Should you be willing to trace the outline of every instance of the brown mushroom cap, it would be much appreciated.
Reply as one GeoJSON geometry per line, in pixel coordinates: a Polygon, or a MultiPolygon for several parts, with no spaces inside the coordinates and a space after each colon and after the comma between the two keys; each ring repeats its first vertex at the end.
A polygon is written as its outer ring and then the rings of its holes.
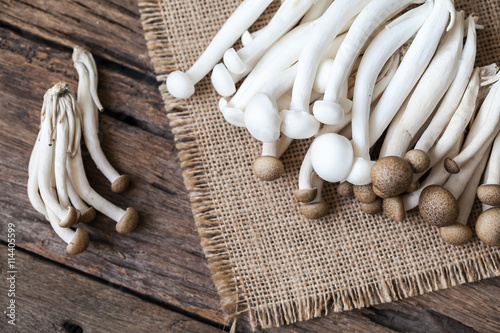
{"type": "Polygon", "coordinates": [[[457,201],[454,197],[448,190],[441,186],[436,185],[432,185],[425,188],[422,192],[419,199],[419,211],[424,220],[428,223],[435,226],[441,227],[455,224],[459,214],[459,209],[457,201]]]}
{"type": "Polygon", "coordinates": [[[80,221],[84,223],[87,223],[93,221],[96,216],[96,210],[92,207],[90,207],[85,213],[81,215],[81,217],[80,221]]]}
{"type": "Polygon", "coordinates": [[[81,215],[78,210],[77,210],[72,206],[68,206],[66,216],[58,223],[60,227],[67,228],[72,226],[78,223],[81,215]]]}
{"type": "Polygon", "coordinates": [[[294,196],[299,202],[306,203],[313,201],[316,198],[317,194],[317,188],[313,188],[311,189],[303,189],[295,190],[293,193],[294,196]]]}
{"type": "Polygon", "coordinates": [[[456,174],[460,172],[460,168],[456,162],[452,159],[448,157],[446,157],[444,163],[444,167],[447,172],[452,174],[456,174]]]}
{"type": "Polygon", "coordinates": [[[404,159],[408,161],[414,173],[420,173],[424,172],[430,167],[431,161],[431,160],[428,154],[422,150],[418,149],[414,149],[409,151],[405,154],[404,159]]]}
{"type": "Polygon", "coordinates": [[[132,207],[128,207],[125,212],[125,213],[120,220],[116,225],[116,229],[118,233],[127,233],[135,229],[138,224],[138,222],[139,218],[136,210],[132,207]]]}
{"type": "Polygon", "coordinates": [[[374,187],[386,197],[392,197],[400,195],[409,189],[413,180],[413,172],[409,162],[400,157],[394,156],[388,156],[380,159],[374,164],[371,170],[371,179],[374,187]]]}
{"type": "Polygon", "coordinates": [[[116,193],[120,193],[124,191],[128,188],[130,181],[129,177],[126,175],[122,175],[114,181],[111,185],[111,190],[116,193]]]}
{"type": "Polygon", "coordinates": [[[260,156],[255,160],[253,164],[253,168],[254,172],[258,178],[264,181],[273,181],[281,177],[284,172],[284,166],[282,162],[277,158],[273,156],[260,156]]]}
{"type": "Polygon", "coordinates": [[[401,222],[405,219],[406,215],[405,213],[404,204],[402,199],[401,196],[397,196],[395,197],[394,197],[383,199],[382,208],[383,208],[383,212],[391,219],[396,221],[401,222]]]}
{"type": "Polygon", "coordinates": [[[67,245],[66,249],[67,253],[72,254],[77,254],[81,253],[86,250],[89,244],[89,236],[86,230],[82,228],[78,228],[75,233],[71,242],[67,245]]]}
{"type": "Polygon", "coordinates": [[[477,188],[477,195],[480,201],[485,204],[491,206],[500,206],[500,185],[496,184],[483,184],[477,188]]]}
{"type": "Polygon", "coordinates": [[[473,236],[473,233],[470,227],[457,223],[452,225],[439,228],[440,235],[443,240],[448,243],[454,245],[462,245],[468,243],[473,236]]]}
{"type": "Polygon", "coordinates": [[[337,187],[337,194],[342,197],[348,198],[354,196],[353,185],[347,181],[345,181],[340,183],[339,183],[337,187]]]}
{"type": "Polygon", "coordinates": [[[388,198],[388,196],[383,193],[382,192],[378,190],[372,185],[372,189],[375,194],[379,197],[383,199],[388,198]]]}
{"type": "Polygon", "coordinates": [[[382,200],[381,198],[377,198],[376,200],[370,203],[361,203],[360,208],[362,211],[368,214],[372,214],[372,215],[381,213],[382,211],[382,200]]]}
{"type": "Polygon", "coordinates": [[[367,204],[374,202],[378,197],[377,196],[374,192],[372,188],[372,184],[369,184],[365,185],[353,185],[353,192],[355,197],[359,202],[367,204]]]}
{"type": "Polygon", "coordinates": [[[318,202],[314,203],[306,204],[301,205],[299,209],[301,214],[305,216],[306,218],[311,219],[319,219],[323,217],[327,214],[329,209],[329,205],[325,202],[318,202]]]}
{"type": "Polygon", "coordinates": [[[500,207],[491,208],[483,212],[478,218],[476,224],[476,233],[479,239],[487,245],[492,246],[500,246],[500,207]]]}

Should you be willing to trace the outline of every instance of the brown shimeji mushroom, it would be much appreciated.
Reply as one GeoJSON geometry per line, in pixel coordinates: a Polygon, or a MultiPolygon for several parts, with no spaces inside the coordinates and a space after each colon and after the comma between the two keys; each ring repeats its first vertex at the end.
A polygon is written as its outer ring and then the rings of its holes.
{"type": "Polygon", "coordinates": [[[98,111],[104,110],[97,95],[97,71],[95,62],[90,52],[80,47],[74,47],[73,57],[74,66],[77,71],[79,76],[78,93],[78,102],[82,115],[82,124],[84,140],[88,150],[92,158],[99,169],[111,183],[111,188],[113,192],[121,193],[129,186],[129,177],[126,175],[121,175],[114,169],[105,156],[100,145],[98,135],[99,122],[98,117],[98,111]]]}

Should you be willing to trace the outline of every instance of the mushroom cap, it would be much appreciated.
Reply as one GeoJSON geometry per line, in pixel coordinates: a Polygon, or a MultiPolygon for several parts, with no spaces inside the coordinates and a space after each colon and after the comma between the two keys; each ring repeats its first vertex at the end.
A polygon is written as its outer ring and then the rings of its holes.
{"type": "Polygon", "coordinates": [[[452,174],[456,174],[460,172],[460,168],[456,162],[452,159],[448,157],[446,157],[444,163],[444,167],[447,172],[452,174]]]}
{"type": "Polygon", "coordinates": [[[128,175],[122,175],[116,179],[111,185],[111,190],[116,193],[120,193],[126,190],[128,187],[130,183],[130,179],[128,175]]]}
{"type": "Polygon", "coordinates": [[[264,93],[257,93],[249,102],[245,108],[244,117],[245,126],[253,137],[262,142],[271,143],[279,139],[280,135],[280,127],[282,121],[278,114],[278,107],[275,100],[266,94],[264,93]]]}
{"type": "Polygon", "coordinates": [[[238,54],[235,50],[234,48],[229,48],[231,49],[226,50],[223,56],[223,60],[228,70],[235,74],[241,74],[246,71],[246,67],[247,67],[238,54]]]}
{"type": "Polygon", "coordinates": [[[338,103],[330,101],[324,100],[319,100],[314,103],[313,108],[313,113],[315,118],[322,123],[326,124],[331,125],[339,124],[342,120],[344,118],[345,112],[342,106],[338,103]]]}
{"type": "Polygon", "coordinates": [[[79,216],[79,211],[77,210],[72,206],[68,206],[66,216],[62,219],[58,223],[60,227],[64,228],[68,228],[78,223],[80,215],[79,216]]]}
{"type": "Polygon", "coordinates": [[[316,202],[314,203],[302,204],[299,209],[301,214],[305,216],[306,218],[311,219],[319,219],[323,217],[327,214],[329,209],[329,205],[325,202],[316,202]]]}
{"type": "Polygon", "coordinates": [[[383,193],[375,188],[372,183],[372,189],[375,194],[379,197],[383,199],[388,198],[388,196],[383,193]]]}
{"type": "Polygon", "coordinates": [[[383,205],[382,203],[383,211],[390,219],[400,222],[402,222],[405,218],[406,216],[405,211],[404,204],[402,199],[401,196],[398,196],[394,197],[383,199],[383,205]]]}
{"type": "Polygon", "coordinates": [[[351,170],[353,162],[353,149],[349,140],[343,136],[333,133],[328,133],[319,136],[314,140],[310,147],[311,155],[311,163],[315,172],[316,172],[319,177],[326,181],[335,183],[346,179],[351,170]]]}
{"type": "Polygon", "coordinates": [[[470,227],[462,224],[457,223],[452,225],[439,228],[439,232],[442,239],[446,242],[453,245],[462,245],[468,243],[473,236],[473,233],[470,227]]]}
{"type": "Polygon", "coordinates": [[[304,139],[312,137],[314,135],[319,131],[320,123],[314,116],[307,112],[302,111],[290,110],[282,110],[279,114],[282,120],[281,127],[281,132],[286,136],[293,139],[304,139]]]}
{"type": "Polygon", "coordinates": [[[404,159],[408,161],[413,171],[413,173],[420,173],[424,172],[430,167],[431,161],[430,157],[429,156],[425,151],[418,149],[414,149],[409,151],[405,154],[404,159]]]}
{"type": "Polygon", "coordinates": [[[500,210],[499,206],[494,208],[491,208],[483,212],[478,218],[476,222],[476,233],[479,239],[487,245],[492,246],[500,246],[500,210]]]}
{"type": "Polygon", "coordinates": [[[354,185],[362,185],[371,184],[371,179],[370,175],[371,169],[375,162],[375,161],[361,157],[355,157],[354,161],[349,175],[346,180],[354,185]]]}
{"type": "Polygon", "coordinates": [[[96,210],[92,207],[90,207],[86,212],[81,215],[80,221],[84,223],[86,223],[90,222],[94,220],[96,216],[96,210]]]}
{"type": "Polygon", "coordinates": [[[89,244],[89,236],[86,230],[82,228],[77,228],[75,234],[69,244],[67,245],[66,250],[68,254],[71,254],[75,255],[81,253],[86,250],[89,244]]]}
{"type": "Polygon", "coordinates": [[[362,211],[368,214],[372,214],[372,215],[381,213],[383,209],[382,208],[382,200],[381,198],[377,198],[376,200],[370,203],[361,203],[360,208],[362,211]]]}
{"type": "Polygon", "coordinates": [[[137,227],[139,219],[139,217],[137,211],[132,207],[128,207],[125,212],[125,213],[115,227],[118,233],[127,233],[133,230],[137,227]]]}
{"type": "Polygon", "coordinates": [[[367,204],[374,202],[378,197],[377,196],[373,191],[372,188],[372,184],[369,184],[365,185],[353,185],[353,192],[355,197],[359,202],[367,204]]]}
{"type": "Polygon", "coordinates": [[[304,203],[308,203],[312,201],[316,198],[317,194],[317,188],[313,188],[311,189],[299,189],[294,191],[293,194],[297,201],[304,203]]]}
{"type": "Polygon", "coordinates": [[[395,156],[388,156],[380,159],[374,164],[371,170],[371,179],[374,187],[386,197],[391,197],[400,195],[409,189],[413,180],[413,172],[409,163],[403,158],[395,156]]]}
{"type": "Polygon", "coordinates": [[[220,63],[215,65],[212,71],[211,80],[213,86],[218,94],[224,97],[228,97],[234,94],[236,90],[236,86],[230,73],[224,64],[220,63]]]}
{"type": "Polygon", "coordinates": [[[480,201],[484,204],[491,206],[500,206],[500,185],[496,184],[483,184],[478,187],[477,191],[477,195],[480,201]]]}
{"type": "Polygon", "coordinates": [[[188,75],[181,71],[174,71],[168,75],[166,82],[167,89],[171,95],[179,99],[185,99],[191,97],[194,93],[195,89],[194,87],[194,83],[188,75]]]}
{"type": "Polygon", "coordinates": [[[426,187],[422,192],[419,199],[419,211],[424,220],[429,224],[440,227],[451,225],[456,223],[459,213],[459,207],[457,201],[454,197],[448,190],[441,186],[436,185],[432,185],[426,187]]]}
{"type": "Polygon", "coordinates": [[[281,160],[273,156],[260,156],[254,161],[253,165],[253,169],[255,174],[260,180],[267,181],[273,181],[281,177],[284,172],[284,166],[281,160]]]}
{"type": "Polygon", "coordinates": [[[352,197],[354,196],[353,187],[353,186],[350,182],[346,181],[342,182],[340,182],[337,187],[337,193],[339,196],[347,198],[352,197]]]}

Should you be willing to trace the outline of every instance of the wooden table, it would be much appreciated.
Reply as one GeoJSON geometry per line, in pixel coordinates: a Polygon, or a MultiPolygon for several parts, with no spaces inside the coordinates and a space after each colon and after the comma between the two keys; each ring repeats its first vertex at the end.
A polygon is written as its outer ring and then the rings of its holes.
{"type": "MultiPolygon", "coordinates": [[[[7,325],[7,318],[1,318],[0,332],[219,332],[231,328],[219,309],[219,299],[205,262],[194,223],[187,193],[184,187],[173,138],[147,53],[136,2],[132,0],[20,1],[0,0],[0,161],[0,256],[1,264],[0,303],[3,312],[8,304],[7,263],[7,223],[15,223],[16,251],[16,326],[7,325]],[[114,230],[114,222],[101,215],[86,227],[91,236],[91,245],[86,253],[76,256],[65,255],[65,243],[58,239],[46,221],[30,205],[26,193],[28,159],[38,130],[43,92],[61,79],[77,89],[77,74],[72,66],[71,55],[73,45],[84,45],[94,53],[99,72],[99,95],[105,108],[100,120],[103,147],[112,164],[121,172],[131,175],[133,186],[124,194],[115,194],[110,191],[108,183],[95,167],[85,150],[84,157],[90,182],[100,194],[123,207],[134,206],[140,213],[141,221],[137,231],[120,236],[114,230]]],[[[429,332],[500,332],[500,278],[495,278],[389,304],[338,314],[267,331],[271,332],[402,331],[429,332]]],[[[243,332],[251,330],[246,322],[238,321],[237,330],[243,332]]]]}

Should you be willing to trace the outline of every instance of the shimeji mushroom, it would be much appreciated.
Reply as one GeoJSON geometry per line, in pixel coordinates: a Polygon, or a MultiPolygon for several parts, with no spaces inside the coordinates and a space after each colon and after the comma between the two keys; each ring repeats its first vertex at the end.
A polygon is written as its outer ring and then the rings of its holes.
{"type": "Polygon", "coordinates": [[[280,115],[285,123],[295,124],[298,126],[289,126],[294,131],[286,132],[282,132],[286,135],[295,139],[301,139],[309,137],[315,134],[311,125],[316,121],[316,127],[319,128],[319,122],[309,112],[309,101],[316,73],[322,57],[329,45],[337,36],[345,25],[367,5],[369,1],[365,0],[335,0],[321,17],[316,20],[314,28],[303,48],[298,61],[298,66],[297,75],[293,86],[291,103],[289,109],[281,111],[280,115]]]}
{"type": "Polygon", "coordinates": [[[449,226],[441,227],[439,231],[441,237],[444,241],[453,245],[462,245],[468,242],[472,238],[473,234],[471,228],[467,226],[468,219],[474,203],[476,195],[476,190],[481,178],[488,156],[485,155],[476,170],[474,170],[473,174],[459,198],[457,202],[459,209],[459,214],[457,218],[456,223],[449,226]]]}
{"type": "Polygon", "coordinates": [[[313,175],[312,179],[312,183],[313,187],[317,190],[315,198],[311,202],[305,203],[301,203],[299,209],[302,215],[309,219],[319,219],[325,216],[328,212],[329,207],[328,203],[324,202],[322,198],[322,190],[324,183],[317,175],[313,175]]]}
{"type": "Polygon", "coordinates": [[[500,206],[500,131],[496,137],[493,146],[484,178],[484,183],[478,187],[477,191],[477,195],[480,201],[484,204],[491,206],[500,206]]]}
{"type": "Polygon", "coordinates": [[[240,37],[259,17],[273,0],[244,0],[227,20],[212,40],[201,56],[197,60],[186,72],[177,71],[171,72],[167,78],[166,85],[169,92],[172,96],[183,99],[188,98],[194,93],[194,85],[210,72],[215,65],[222,59],[224,52],[234,44],[240,37]]]}
{"type": "Polygon", "coordinates": [[[453,159],[449,158],[445,160],[445,167],[448,172],[453,173],[459,173],[461,166],[474,156],[476,155],[479,150],[486,145],[490,144],[500,130],[500,103],[496,102],[500,99],[500,80],[491,87],[491,89],[481,108],[487,109],[487,120],[482,127],[479,135],[474,136],[474,139],[456,156],[453,159]]]}
{"type": "Polygon", "coordinates": [[[432,120],[415,145],[415,149],[428,152],[437,140],[452,117],[459,104],[470,81],[471,75],[473,70],[476,53],[476,30],[475,17],[470,16],[468,19],[467,39],[463,48],[461,59],[459,61],[457,73],[435,113],[432,120]]]}
{"type": "Polygon", "coordinates": [[[83,134],[86,146],[92,158],[99,169],[111,183],[111,188],[113,192],[121,193],[129,186],[129,177],[126,175],[120,175],[111,165],[104,154],[100,145],[98,134],[99,123],[98,116],[98,109],[102,111],[102,106],[97,95],[97,71],[94,59],[89,51],[79,47],[75,47],[73,53],[73,58],[74,66],[78,73],[79,77],[78,92],[77,99],[82,115],[82,122],[83,134]]]}
{"type": "Polygon", "coordinates": [[[370,117],[370,145],[373,145],[383,133],[427,67],[437,48],[439,42],[449,20],[451,13],[451,23],[454,19],[455,11],[449,0],[436,0],[432,9],[428,17],[418,32],[406,53],[400,66],[384,93],[381,97],[370,117]]]}
{"type": "Polygon", "coordinates": [[[298,22],[316,0],[297,0],[295,1],[287,1],[282,4],[263,31],[254,39],[238,51],[233,48],[226,50],[223,57],[226,68],[231,72],[236,74],[240,74],[249,70],[249,63],[255,63],[254,59],[259,59],[270,46],[298,22]]]}
{"type": "MultiPolygon", "coordinates": [[[[482,147],[480,151],[464,165],[460,174],[452,174],[443,186],[432,185],[425,188],[422,192],[419,199],[419,211],[424,220],[429,224],[441,227],[455,224],[459,215],[459,207],[456,199],[461,195],[467,183],[471,178],[477,168],[480,168],[484,155],[489,153],[491,148],[491,144],[482,147]]],[[[482,166],[484,171],[485,160],[482,166]]],[[[466,143],[466,145],[471,143],[466,143]]]]}
{"type": "Polygon", "coordinates": [[[300,24],[302,24],[313,21],[320,17],[321,17],[331,4],[334,0],[317,0],[309,9],[305,14],[302,19],[301,18],[300,24]]]}
{"type": "Polygon", "coordinates": [[[475,230],[478,237],[481,241],[487,245],[492,246],[500,246],[500,208],[496,207],[484,211],[477,219],[476,224],[475,230]]]}
{"type": "Polygon", "coordinates": [[[377,27],[389,18],[398,13],[411,3],[420,1],[408,0],[372,0],[359,14],[351,26],[332,64],[332,75],[330,75],[323,100],[317,101],[314,105],[313,112],[315,117],[321,122],[327,124],[335,124],[340,121],[345,113],[346,105],[348,108],[351,102],[341,98],[340,92],[344,83],[349,76],[354,62],[360,53],[362,48],[365,44],[370,36],[377,27]]]}
{"type": "Polygon", "coordinates": [[[72,204],[81,214],[80,221],[85,223],[90,222],[94,219],[96,215],[96,211],[93,207],[89,207],[80,197],[77,193],[72,184],[68,175],[67,182],[67,189],[70,200],[72,204]]]}
{"type": "MultiPolygon", "coordinates": [[[[379,96],[372,96],[376,82],[377,75],[392,54],[393,54],[418,31],[428,15],[429,11],[429,1],[427,3],[402,15],[397,21],[390,24],[378,34],[370,44],[364,54],[356,75],[356,80],[354,88],[354,94],[352,115],[353,136],[352,143],[355,157],[353,167],[348,179],[351,183],[358,185],[365,185],[371,182],[370,176],[370,171],[372,164],[369,153],[370,146],[369,133],[369,121],[370,107],[372,100],[374,100],[379,96]]],[[[392,59],[392,71],[390,71],[393,76],[399,64],[399,54],[392,59]]]]}
{"type": "Polygon", "coordinates": [[[64,242],[68,244],[66,248],[67,253],[72,254],[78,254],[84,252],[87,248],[89,244],[89,236],[86,230],[80,227],[75,231],[70,228],[64,228],[59,226],[60,222],[56,214],[49,210],[47,212],[50,223],[52,227],[56,233],[64,242]]]}
{"type": "Polygon", "coordinates": [[[253,168],[254,172],[258,178],[264,181],[273,181],[279,178],[284,172],[284,168],[283,164],[279,158],[286,150],[292,141],[293,140],[285,136],[282,136],[274,142],[270,143],[264,143],[262,150],[262,155],[255,160],[253,164],[253,168]]]}

